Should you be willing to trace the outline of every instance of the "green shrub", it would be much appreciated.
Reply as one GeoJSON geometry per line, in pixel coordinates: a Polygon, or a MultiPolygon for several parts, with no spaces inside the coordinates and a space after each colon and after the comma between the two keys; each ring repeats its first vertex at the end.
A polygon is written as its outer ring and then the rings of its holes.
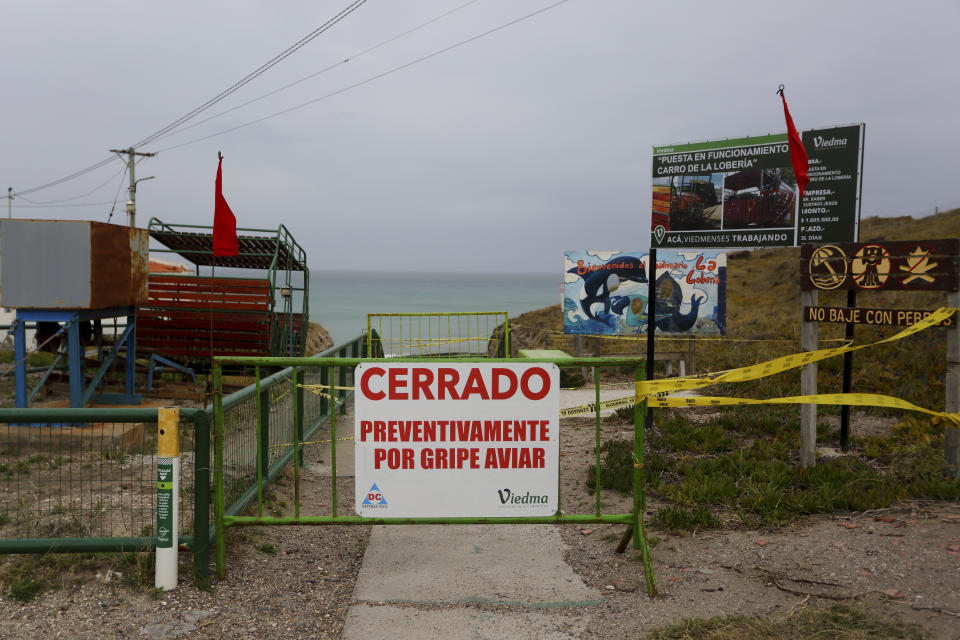
{"type": "MultiPolygon", "coordinates": [[[[634,466],[633,459],[633,442],[622,440],[610,440],[601,445],[600,450],[602,457],[599,476],[601,488],[613,489],[626,493],[632,491],[634,466]]],[[[596,491],[596,464],[588,467],[587,478],[587,485],[592,491],[596,491]]]]}
{"type": "Polygon", "coordinates": [[[695,530],[712,529],[722,528],[722,524],[717,516],[704,507],[695,507],[691,509],[673,506],[659,508],[653,519],[654,524],[668,530],[675,535],[681,535],[695,530]]]}

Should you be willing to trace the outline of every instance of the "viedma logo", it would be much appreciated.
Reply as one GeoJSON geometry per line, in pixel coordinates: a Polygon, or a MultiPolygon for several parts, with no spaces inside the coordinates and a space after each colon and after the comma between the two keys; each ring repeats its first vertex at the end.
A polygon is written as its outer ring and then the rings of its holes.
{"type": "Polygon", "coordinates": [[[841,148],[847,146],[847,138],[837,138],[835,137],[827,138],[817,135],[813,140],[815,148],[841,148]]]}
{"type": "Polygon", "coordinates": [[[507,488],[498,491],[500,502],[502,506],[541,504],[549,504],[547,495],[538,495],[532,494],[528,491],[524,494],[513,493],[511,489],[507,488]]]}
{"type": "Polygon", "coordinates": [[[376,483],[373,483],[365,498],[362,503],[362,507],[379,508],[387,508],[388,505],[384,495],[378,487],[376,483]]]}

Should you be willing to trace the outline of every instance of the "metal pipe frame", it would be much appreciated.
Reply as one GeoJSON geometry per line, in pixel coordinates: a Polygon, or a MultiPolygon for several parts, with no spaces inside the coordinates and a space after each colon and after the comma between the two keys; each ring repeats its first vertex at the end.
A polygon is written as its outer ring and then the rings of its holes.
{"type": "MultiPolygon", "coordinates": [[[[658,592],[650,551],[643,521],[645,510],[644,434],[646,402],[634,403],[633,495],[632,508],[629,513],[601,514],[599,478],[600,448],[599,367],[633,366],[636,381],[643,380],[645,359],[634,357],[572,358],[557,359],[545,358],[524,359],[524,362],[552,364],[573,368],[587,366],[594,368],[597,402],[595,411],[597,435],[595,449],[595,464],[597,469],[596,506],[593,514],[563,514],[559,507],[556,515],[543,517],[377,518],[339,515],[336,479],[337,434],[335,393],[332,388],[323,418],[330,420],[332,505],[330,516],[305,516],[300,513],[300,487],[301,443],[320,427],[320,421],[305,434],[298,428],[294,444],[264,473],[263,452],[258,450],[256,457],[256,485],[250,487],[231,505],[225,505],[224,484],[224,411],[256,393],[257,439],[258,449],[264,445],[263,431],[270,412],[261,404],[270,400],[265,388],[288,381],[291,375],[295,387],[300,368],[319,367],[327,384],[332,384],[339,368],[341,374],[339,384],[343,385],[343,372],[371,359],[348,356],[345,347],[336,347],[314,358],[249,358],[215,357],[213,362],[214,406],[214,471],[216,568],[218,577],[224,578],[226,569],[226,529],[233,526],[346,525],[477,524],[574,524],[609,523],[629,525],[635,549],[641,551],[648,594],[654,598],[658,592]],[[263,516],[263,487],[274,479],[292,459],[294,466],[294,516],[263,516]],[[255,384],[224,399],[222,392],[223,366],[254,366],[257,377],[255,384]],[[287,368],[260,381],[260,367],[287,368]],[[255,498],[257,503],[256,515],[240,515],[255,498]]],[[[462,358],[390,358],[389,363],[464,363],[462,358]]],[[[515,358],[483,358],[484,363],[517,363],[515,358]]],[[[300,406],[294,402],[294,421],[303,416],[300,406]]],[[[558,501],[560,482],[558,466],[558,501]]]]}

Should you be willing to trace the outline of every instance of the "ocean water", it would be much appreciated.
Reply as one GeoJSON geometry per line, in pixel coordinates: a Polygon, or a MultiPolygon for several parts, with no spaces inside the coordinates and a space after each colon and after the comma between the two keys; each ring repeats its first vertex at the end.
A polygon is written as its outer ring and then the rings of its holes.
{"type": "Polygon", "coordinates": [[[368,313],[456,312],[507,311],[510,317],[529,311],[559,304],[562,299],[562,278],[560,274],[472,274],[323,272],[316,270],[311,272],[309,311],[311,321],[320,323],[330,334],[336,344],[352,339],[366,330],[368,313]]]}

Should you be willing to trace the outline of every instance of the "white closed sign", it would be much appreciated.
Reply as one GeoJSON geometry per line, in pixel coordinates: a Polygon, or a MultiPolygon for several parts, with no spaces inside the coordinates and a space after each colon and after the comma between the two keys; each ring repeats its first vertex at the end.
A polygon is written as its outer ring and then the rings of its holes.
{"type": "Polygon", "coordinates": [[[355,453],[356,513],[368,517],[505,517],[554,515],[558,508],[559,423],[559,368],[552,364],[451,363],[361,363],[356,370],[355,453]]]}

